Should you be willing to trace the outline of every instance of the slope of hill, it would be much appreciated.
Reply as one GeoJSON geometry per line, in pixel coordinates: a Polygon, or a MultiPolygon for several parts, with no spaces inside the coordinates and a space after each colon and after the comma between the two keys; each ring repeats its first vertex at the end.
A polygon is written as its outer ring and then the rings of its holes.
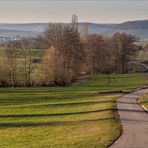
{"type": "Polygon", "coordinates": [[[119,24],[114,28],[112,32],[114,32],[112,33],[116,32],[120,31],[118,32],[123,32],[125,33],[134,35],[141,38],[142,39],[148,39],[148,20],[138,20],[136,21],[130,21],[119,24]]]}
{"type": "MultiPolygon", "coordinates": [[[[117,25],[118,24],[101,24],[91,23],[87,23],[89,32],[90,33],[105,34],[109,32],[114,29],[117,25]]],[[[79,23],[79,29],[80,31],[83,27],[85,23],[79,23]]]]}
{"type": "MultiPolygon", "coordinates": [[[[0,36],[7,37],[14,37],[18,36],[20,37],[35,36],[39,34],[45,30],[48,26],[48,23],[33,23],[29,24],[0,24],[0,36]]],[[[113,29],[116,25],[114,24],[99,24],[91,23],[87,23],[89,31],[89,33],[93,33],[104,34],[106,32],[108,32],[113,29]]],[[[85,23],[79,23],[78,25],[79,31],[81,30],[84,24],[85,23]]]]}
{"type": "MultiPolygon", "coordinates": [[[[95,33],[105,35],[111,35],[116,32],[124,32],[130,34],[132,34],[143,39],[148,39],[148,20],[138,20],[136,21],[132,21],[126,22],[119,24],[103,24],[91,23],[87,23],[88,27],[89,33],[95,33]]],[[[31,23],[29,24],[0,24],[0,36],[5,37],[14,37],[18,36],[23,37],[31,36],[35,36],[39,34],[45,30],[48,26],[48,23],[31,23]]],[[[80,31],[85,23],[79,23],[78,27],[80,31]]]]}
{"type": "Polygon", "coordinates": [[[133,29],[131,30],[136,29],[134,30],[139,29],[137,30],[142,29],[148,29],[148,20],[138,20],[136,21],[131,21],[125,22],[121,24],[119,24],[116,28],[120,30],[130,30],[133,29]]]}
{"type": "Polygon", "coordinates": [[[148,29],[123,29],[125,30],[121,29],[115,29],[110,33],[112,34],[118,32],[129,34],[133,35],[140,38],[141,40],[145,40],[148,39],[148,29]]]}

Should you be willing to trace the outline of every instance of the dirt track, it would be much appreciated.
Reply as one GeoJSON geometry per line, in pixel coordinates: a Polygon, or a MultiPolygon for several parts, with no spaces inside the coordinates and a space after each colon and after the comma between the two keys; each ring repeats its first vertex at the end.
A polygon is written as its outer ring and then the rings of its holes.
{"type": "Polygon", "coordinates": [[[148,89],[144,89],[137,91],[123,96],[119,98],[117,102],[117,106],[123,128],[123,133],[119,138],[110,148],[148,148],[148,113],[145,112],[140,106],[137,102],[137,98],[141,96],[146,93],[148,93],[148,89]]]}

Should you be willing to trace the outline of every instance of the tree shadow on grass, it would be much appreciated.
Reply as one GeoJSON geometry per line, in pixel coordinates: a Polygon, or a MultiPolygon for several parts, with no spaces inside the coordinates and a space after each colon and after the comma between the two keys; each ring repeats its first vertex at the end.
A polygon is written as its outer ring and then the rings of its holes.
{"type": "Polygon", "coordinates": [[[0,128],[9,128],[24,127],[31,127],[46,126],[69,126],[78,125],[91,122],[101,122],[101,121],[105,122],[114,121],[118,121],[114,118],[102,118],[100,119],[85,120],[75,121],[61,121],[45,122],[36,122],[38,123],[30,122],[21,122],[15,123],[11,122],[5,123],[0,123],[0,128]]]}
{"type": "Polygon", "coordinates": [[[13,114],[5,115],[0,115],[0,118],[27,118],[38,117],[36,118],[43,117],[58,116],[75,115],[87,114],[92,113],[102,112],[109,111],[116,111],[116,109],[114,108],[109,108],[107,109],[94,110],[88,111],[74,112],[60,113],[46,114],[15,114],[17,115],[13,114]]]}
{"type": "Polygon", "coordinates": [[[147,104],[148,104],[148,101],[143,101],[140,103],[147,104]]]}
{"type": "MultiPolygon", "coordinates": [[[[4,115],[0,115],[0,118],[33,118],[48,117],[61,116],[76,115],[88,114],[93,113],[105,112],[110,111],[117,111],[117,109],[115,108],[106,108],[108,109],[104,109],[92,110],[88,111],[72,112],[59,113],[43,114],[12,114],[4,115]]],[[[144,113],[144,111],[142,110],[138,110],[122,109],[118,109],[118,111],[127,112],[133,112],[144,113]]],[[[134,104],[136,103],[126,102],[119,102],[121,103],[134,104]]],[[[86,103],[85,101],[84,103],[86,103]]],[[[89,103],[88,101],[87,103],[89,103]]]]}
{"type": "Polygon", "coordinates": [[[66,95],[64,98],[61,94],[61,96],[47,96],[43,98],[44,97],[40,97],[42,98],[34,96],[34,98],[17,98],[13,99],[10,97],[6,99],[1,100],[0,98],[0,106],[18,105],[20,105],[25,104],[25,105],[29,104],[29,105],[33,103],[46,103],[52,101],[66,101],[72,99],[78,100],[81,99],[90,97],[94,97],[98,95],[99,94],[91,93],[89,94],[80,94],[70,95],[72,94],[66,95]]]}
{"type": "Polygon", "coordinates": [[[75,106],[80,105],[91,105],[96,104],[109,103],[116,103],[116,101],[91,101],[93,102],[87,101],[89,102],[71,102],[56,104],[57,103],[53,104],[49,104],[37,105],[34,106],[74,106],[77,105],[75,106]]]}
{"type": "MultiPolygon", "coordinates": [[[[18,114],[14,115],[16,114],[1,115],[0,114],[0,118],[33,118],[48,117],[60,116],[75,115],[87,114],[96,113],[110,111],[114,111],[114,112],[116,111],[118,110],[116,109],[117,108],[110,108],[106,109],[94,110],[89,111],[75,112],[60,113],[46,114],[18,114]]],[[[122,109],[118,109],[119,110],[118,111],[122,112],[131,112],[135,113],[133,112],[142,113],[146,113],[142,110],[138,110],[122,109]]]]}

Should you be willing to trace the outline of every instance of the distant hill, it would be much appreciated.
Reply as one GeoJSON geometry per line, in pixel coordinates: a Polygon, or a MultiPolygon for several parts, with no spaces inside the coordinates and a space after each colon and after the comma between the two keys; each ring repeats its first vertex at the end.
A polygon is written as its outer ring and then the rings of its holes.
{"type": "Polygon", "coordinates": [[[138,20],[136,21],[130,21],[119,24],[112,30],[112,33],[116,32],[120,31],[118,32],[123,32],[125,33],[134,35],[141,38],[142,39],[148,39],[148,20],[138,20]]]}
{"type": "MultiPolygon", "coordinates": [[[[119,24],[103,24],[91,23],[87,23],[88,25],[89,33],[94,33],[101,34],[106,36],[111,35],[116,32],[124,32],[130,34],[132,34],[143,39],[148,39],[148,20],[138,20],[136,21],[130,21],[119,24]]],[[[32,36],[36,36],[42,32],[48,27],[48,23],[32,23],[28,24],[0,24],[0,36],[5,37],[17,37],[15,36],[23,37],[32,36]]],[[[79,30],[81,30],[84,24],[85,23],[79,23],[79,30]]]]}
{"type": "Polygon", "coordinates": [[[138,20],[136,21],[130,21],[122,23],[118,25],[117,25],[116,29],[123,30],[138,30],[145,29],[143,30],[148,29],[148,20],[138,20]]]}
{"type": "MultiPolygon", "coordinates": [[[[32,23],[30,24],[0,24],[0,36],[7,37],[17,37],[15,36],[24,37],[35,36],[41,33],[48,27],[48,23],[32,23]]],[[[111,30],[117,25],[113,24],[99,24],[91,23],[87,23],[89,29],[89,33],[94,33],[103,34],[110,31],[111,30]]],[[[78,25],[79,31],[81,30],[84,24],[85,23],[79,23],[78,25]]]]}
{"type": "Polygon", "coordinates": [[[48,23],[29,23],[31,24],[27,23],[29,24],[0,24],[0,29],[9,30],[25,31],[30,31],[41,32],[46,28],[48,27],[48,23]]]}
{"type": "MultiPolygon", "coordinates": [[[[103,24],[91,23],[87,23],[89,32],[90,33],[105,34],[109,32],[114,29],[117,25],[118,24],[103,24]]],[[[85,23],[79,23],[79,29],[80,31],[83,27],[85,23]]]]}

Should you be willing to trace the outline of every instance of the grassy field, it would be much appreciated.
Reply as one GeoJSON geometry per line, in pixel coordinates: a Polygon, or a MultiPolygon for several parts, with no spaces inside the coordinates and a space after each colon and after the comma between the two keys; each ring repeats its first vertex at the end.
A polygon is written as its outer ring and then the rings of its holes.
{"type": "Polygon", "coordinates": [[[137,42],[134,43],[139,46],[144,46],[148,44],[148,40],[141,40],[137,42]]]}
{"type": "Polygon", "coordinates": [[[143,105],[148,111],[148,94],[147,94],[143,96],[139,99],[140,104],[143,105]]]}
{"type": "MultiPolygon", "coordinates": [[[[45,49],[31,49],[32,53],[32,55],[35,59],[39,59],[44,55],[45,49]]],[[[0,58],[5,58],[6,56],[5,49],[4,48],[0,48],[0,58]]],[[[16,52],[17,58],[15,59],[22,59],[22,55],[18,54],[19,52],[18,51],[16,52]]],[[[15,50],[14,49],[14,51],[15,51],[15,50]]]]}
{"type": "Polygon", "coordinates": [[[126,90],[138,87],[143,85],[147,83],[144,79],[143,74],[128,74],[122,75],[112,76],[111,83],[108,82],[109,79],[108,76],[94,76],[90,77],[87,81],[78,82],[69,87],[31,88],[1,88],[0,91],[0,147],[5,148],[73,148],[101,148],[106,146],[118,137],[121,131],[121,127],[116,109],[116,99],[122,94],[99,95],[98,92],[100,91],[113,90],[126,90]]]}

